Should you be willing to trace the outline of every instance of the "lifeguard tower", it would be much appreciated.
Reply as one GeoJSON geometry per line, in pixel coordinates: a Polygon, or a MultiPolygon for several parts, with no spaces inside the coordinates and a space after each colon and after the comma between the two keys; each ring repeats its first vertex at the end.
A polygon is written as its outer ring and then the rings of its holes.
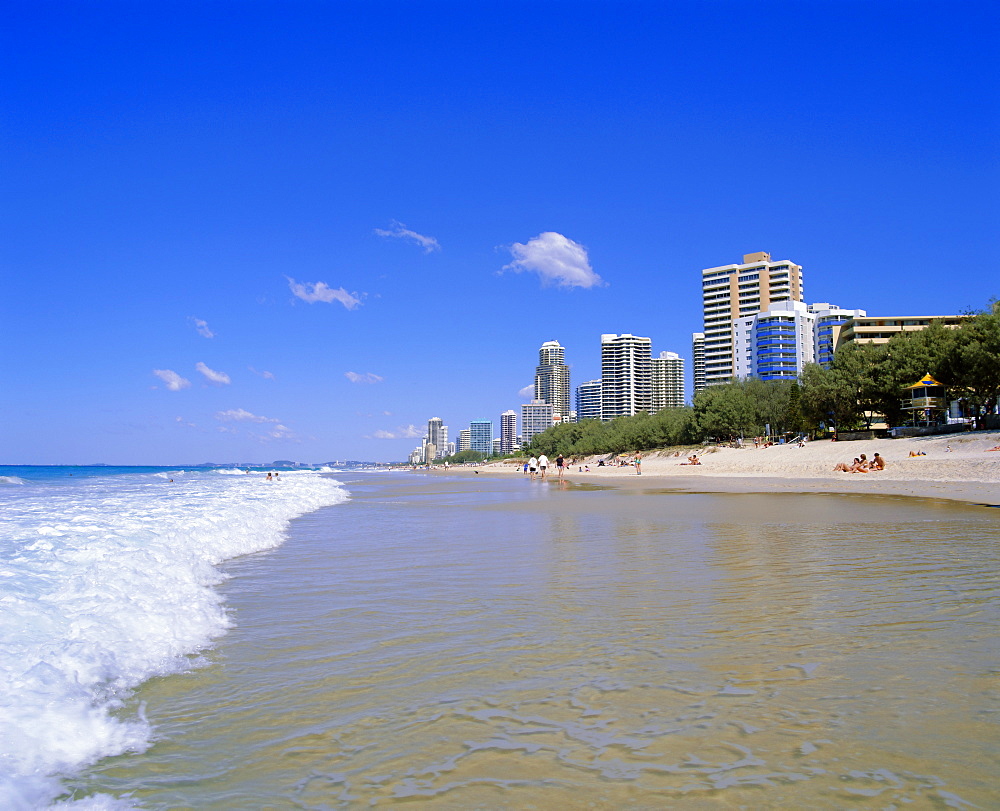
{"type": "Polygon", "coordinates": [[[943,421],[942,417],[947,410],[947,402],[945,394],[945,387],[933,378],[930,374],[926,374],[921,380],[907,388],[908,398],[904,398],[902,406],[903,410],[910,412],[912,423],[915,427],[935,425],[943,421]]]}

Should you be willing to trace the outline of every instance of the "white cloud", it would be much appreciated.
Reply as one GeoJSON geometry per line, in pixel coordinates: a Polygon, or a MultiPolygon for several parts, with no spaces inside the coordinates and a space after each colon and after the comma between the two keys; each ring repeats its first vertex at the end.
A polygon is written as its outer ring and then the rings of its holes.
{"type": "Polygon", "coordinates": [[[266,437],[269,439],[295,439],[297,438],[293,432],[288,427],[278,423],[267,433],[266,437]]]}
{"type": "Polygon", "coordinates": [[[425,253],[429,253],[441,249],[439,243],[435,238],[422,235],[412,230],[406,229],[405,225],[397,221],[392,221],[390,230],[375,228],[374,233],[382,237],[401,238],[412,241],[424,249],[425,253]]]}
{"type": "Polygon", "coordinates": [[[202,336],[206,338],[211,338],[215,337],[215,333],[208,326],[206,321],[192,317],[190,319],[194,324],[197,332],[202,336]]]}
{"type": "Polygon", "coordinates": [[[535,390],[534,383],[519,390],[518,395],[521,399],[531,400],[535,397],[535,390]]]}
{"type": "Polygon", "coordinates": [[[270,380],[274,380],[275,376],[271,372],[267,371],[259,371],[251,366],[246,367],[254,374],[266,379],[270,380]]]}
{"type": "Polygon", "coordinates": [[[322,302],[329,303],[336,301],[340,302],[346,309],[351,310],[361,305],[361,299],[349,293],[343,288],[334,289],[329,287],[325,282],[299,283],[290,277],[286,277],[292,292],[296,297],[308,303],[322,302]]]}
{"type": "MultiPolygon", "coordinates": [[[[261,443],[266,443],[276,440],[300,441],[297,435],[287,426],[278,419],[257,415],[240,408],[217,412],[215,418],[223,422],[246,422],[268,426],[260,433],[252,431],[246,431],[250,437],[261,443]]],[[[230,433],[238,433],[236,426],[218,426],[219,431],[230,433]]]]}
{"type": "Polygon", "coordinates": [[[190,387],[190,381],[184,378],[172,370],[153,369],[153,374],[160,378],[165,384],[167,389],[171,391],[178,391],[190,387]]]}
{"type": "Polygon", "coordinates": [[[257,423],[272,423],[279,424],[280,420],[257,415],[240,408],[217,412],[215,418],[222,421],[243,421],[257,423]]]}
{"type": "Polygon", "coordinates": [[[538,236],[529,240],[526,244],[514,243],[509,249],[515,260],[502,269],[516,272],[529,271],[538,274],[544,284],[554,284],[561,287],[577,287],[588,288],[605,284],[590,266],[587,251],[585,247],[556,232],[544,232],[538,236]]]}
{"type": "Polygon", "coordinates": [[[422,432],[415,426],[411,425],[397,428],[395,431],[377,430],[371,435],[376,439],[391,439],[414,438],[419,438],[423,436],[422,432]]]}
{"type": "Polygon", "coordinates": [[[223,372],[215,371],[210,368],[203,362],[196,363],[196,369],[211,382],[220,385],[227,385],[231,383],[230,377],[223,372]]]}
{"type": "Polygon", "coordinates": [[[347,371],[344,376],[353,383],[362,383],[371,384],[381,382],[385,379],[378,375],[371,373],[367,373],[361,374],[350,371],[347,371]]]}

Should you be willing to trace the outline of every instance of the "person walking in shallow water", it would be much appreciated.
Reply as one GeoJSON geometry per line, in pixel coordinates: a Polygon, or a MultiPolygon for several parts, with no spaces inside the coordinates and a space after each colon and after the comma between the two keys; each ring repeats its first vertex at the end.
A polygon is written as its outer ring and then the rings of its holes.
{"type": "Polygon", "coordinates": [[[542,481],[546,480],[547,473],[547,469],[549,462],[548,458],[545,454],[541,454],[538,459],[538,465],[542,481]]]}
{"type": "Polygon", "coordinates": [[[561,453],[556,457],[556,462],[558,477],[561,481],[563,479],[565,468],[565,459],[561,453]]]}

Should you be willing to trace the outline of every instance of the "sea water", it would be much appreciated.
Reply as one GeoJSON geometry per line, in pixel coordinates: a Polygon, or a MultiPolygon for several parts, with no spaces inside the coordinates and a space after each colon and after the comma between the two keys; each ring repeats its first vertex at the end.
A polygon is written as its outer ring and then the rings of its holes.
{"type": "MultiPolygon", "coordinates": [[[[321,507],[344,502],[349,496],[336,480],[311,472],[283,472],[278,481],[267,481],[262,471],[92,467],[0,467],[0,808],[42,808],[64,793],[62,780],[109,756],[143,751],[150,745],[151,728],[140,705],[123,712],[123,705],[135,688],[150,678],[188,671],[199,665],[198,653],[226,632],[232,621],[218,589],[227,577],[220,567],[225,561],[275,547],[283,541],[290,520],[321,507]]],[[[86,803],[112,808],[115,798],[98,796],[86,803]]]]}
{"type": "Polygon", "coordinates": [[[116,798],[146,809],[352,808],[403,805],[439,809],[996,808],[1000,706],[999,510],[941,501],[828,495],[745,495],[609,489],[506,478],[389,475],[342,477],[351,500],[293,520],[287,542],[264,553],[237,558],[224,565],[228,579],[216,587],[232,617],[232,628],[203,654],[205,666],[146,681],[124,703],[128,718],[144,712],[153,730],[152,746],[101,761],[67,783],[78,797],[116,798]]]}

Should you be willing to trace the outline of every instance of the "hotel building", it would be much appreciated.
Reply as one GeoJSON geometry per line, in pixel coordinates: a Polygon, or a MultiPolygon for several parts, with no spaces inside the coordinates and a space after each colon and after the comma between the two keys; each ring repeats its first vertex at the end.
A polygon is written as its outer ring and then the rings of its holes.
{"type": "Polygon", "coordinates": [[[765,311],[736,320],[733,327],[734,377],[739,378],[755,377],[764,380],[794,380],[800,376],[805,364],[816,362],[828,367],[832,361],[834,349],[834,334],[842,323],[855,316],[864,314],[864,310],[845,310],[827,303],[807,304],[796,301],[783,301],[772,305],[765,311]]]}
{"type": "Polygon", "coordinates": [[[470,423],[470,449],[480,453],[485,457],[493,456],[493,426],[491,420],[475,420],[470,423]]]}
{"type": "Polygon", "coordinates": [[[499,451],[500,455],[506,455],[514,452],[518,449],[516,424],[517,416],[515,410],[507,410],[501,414],[501,418],[500,423],[501,427],[499,451]]]}
{"type": "Polygon", "coordinates": [[[651,339],[627,334],[603,334],[601,338],[601,419],[607,422],[619,416],[632,416],[642,411],[650,411],[652,403],[652,382],[651,339]]]}
{"type": "Polygon", "coordinates": [[[522,404],[521,408],[522,412],[521,418],[522,426],[522,441],[525,445],[529,444],[535,435],[543,432],[554,425],[553,406],[540,400],[535,399],[530,403],[522,404]]]}
{"type": "Polygon", "coordinates": [[[578,421],[590,419],[601,419],[601,379],[596,379],[584,383],[576,388],[576,407],[578,421]]]}
{"type": "Polygon", "coordinates": [[[796,301],[784,301],[771,305],[766,311],[735,320],[732,336],[734,364],[733,377],[742,379],[754,377],[764,380],[795,380],[800,375],[805,364],[814,362],[814,317],[805,303],[796,301]]]}
{"type": "Polygon", "coordinates": [[[834,338],[836,348],[852,342],[882,344],[886,343],[894,336],[902,332],[917,331],[924,330],[932,321],[937,321],[949,328],[955,328],[962,323],[964,316],[900,316],[892,317],[859,315],[849,319],[837,327],[834,338]]]}
{"type": "Polygon", "coordinates": [[[733,343],[733,329],[738,320],[769,309],[773,304],[784,301],[803,301],[802,267],[787,260],[773,261],[767,252],[744,254],[743,263],[716,267],[702,270],[704,357],[706,386],[727,382],[736,375],[736,362],[733,343]]]}
{"type": "Polygon", "coordinates": [[[814,329],[815,353],[815,362],[828,369],[832,363],[836,347],[836,339],[840,332],[840,327],[850,319],[866,316],[866,310],[845,310],[827,303],[816,303],[809,306],[809,310],[815,316],[814,329]]]}
{"type": "Polygon", "coordinates": [[[684,403],[684,362],[677,353],[664,351],[657,357],[651,358],[651,414],[665,408],[683,407],[684,403]]]}
{"type": "Polygon", "coordinates": [[[543,343],[539,351],[539,362],[535,374],[535,399],[553,405],[554,414],[562,421],[570,421],[570,373],[564,357],[565,350],[556,340],[543,343]]]}
{"type": "Polygon", "coordinates": [[[692,372],[693,392],[696,393],[705,388],[705,337],[704,333],[692,333],[692,372]]]}

